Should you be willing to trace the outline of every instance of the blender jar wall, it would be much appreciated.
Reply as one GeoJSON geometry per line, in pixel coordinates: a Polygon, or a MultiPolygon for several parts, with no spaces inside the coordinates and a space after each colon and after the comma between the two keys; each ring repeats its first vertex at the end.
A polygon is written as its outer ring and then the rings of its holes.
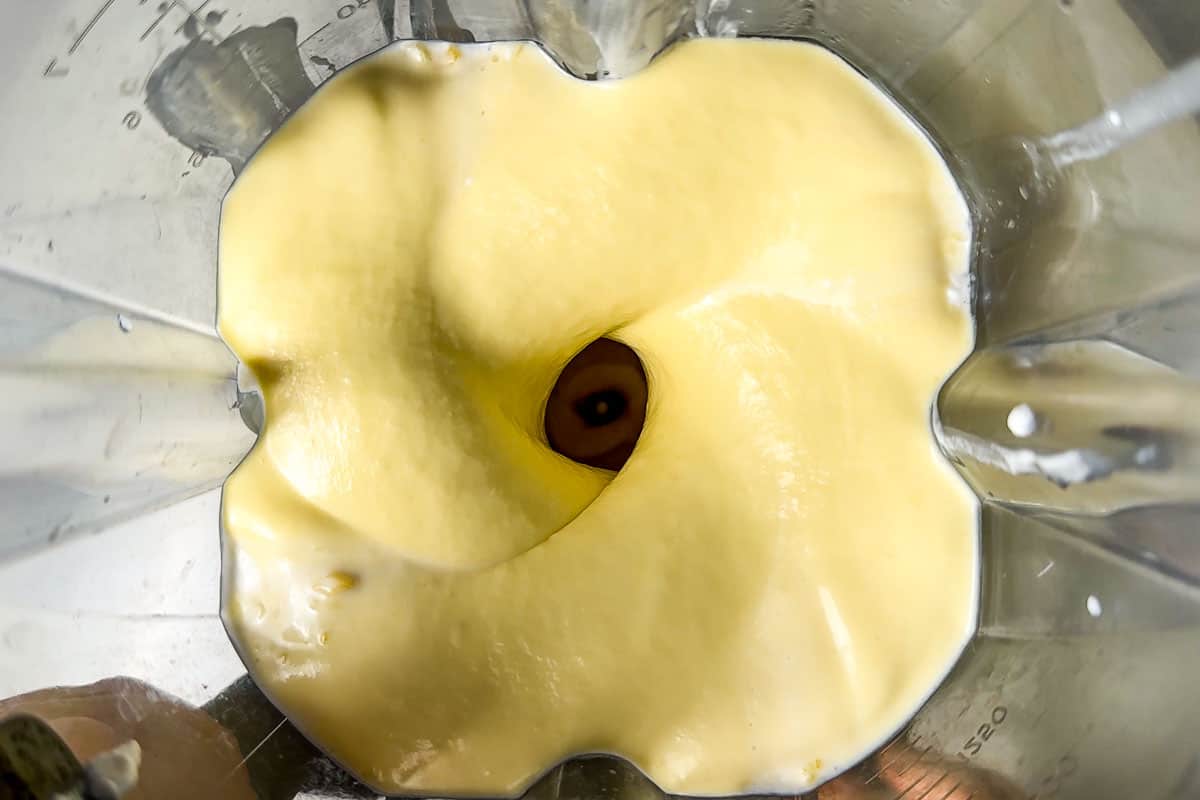
{"type": "MultiPolygon", "coordinates": [[[[536,40],[581,78],[621,77],[642,67],[666,44],[684,34],[814,38],[843,54],[897,97],[935,136],[966,183],[976,214],[975,302],[979,348],[939,398],[940,443],[984,501],[984,565],[980,633],[948,680],[905,731],[843,780],[864,793],[961,800],[977,784],[979,796],[1182,799],[1200,792],[1200,703],[1188,682],[1200,669],[1194,414],[1199,344],[1193,271],[1200,190],[1200,137],[1191,119],[1162,128],[1104,157],[1066,165],[1045,158],[1045,137],[1106,112],[1116,101],[1199,53],[1200,9],[1166,0],[954,0],[874,3],[833,0],[596,3],[585,0],[386,0],[147,3],[119,0],[73,0],[59,4],[9,4],[0,13],[0,232],[0,482],[6,520],[0,528],[1,696],[52,682],[85,682],[116,673],[139,676],[195,702],[205,701],[239,671],[216,617],[216,487],[251,443],[232,357],[215,336],[215,253],[220,198],[261,139],[333,72],[397,39],[536,40]],[[1032,430],[1008,424],[1018,405],[1032,414],[1032,430]],[[148,512],[196,493],[202,496],[166,511],[148,512]],[[137,641],[137,657],[113,643],[137,641]],[[105,527],[100,538],[66,540],[105,527]]],[[[556,768],[534,794],[654,793],[636,773],[607,760],[556,768]]]]}

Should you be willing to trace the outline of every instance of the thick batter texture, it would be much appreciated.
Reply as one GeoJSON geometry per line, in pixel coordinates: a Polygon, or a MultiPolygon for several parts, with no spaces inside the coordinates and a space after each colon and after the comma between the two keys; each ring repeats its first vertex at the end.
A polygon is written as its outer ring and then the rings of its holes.
{"type": "Polygon", "coordinates": [[[611,752],[627,757],[669,792],[704,794],[802,790],[848,766],[897,728],[944,676],[974,624],[977,542],[975,502],[937,453],[930,431],[931,403],[940,384],[971,346],[970,318],[955,293],[965,278],[969,232],[965,206],[935,149],[872,85],[827,51],[796,43],[700,40],[677,45],[632,79],[592,84],[567,77],[533,46],[398,47],[339,74],[270,140],[242,175],[225,203],[220,271],[220,332],[261,382],[267,418],[259,443],[225,485],[224,522],[229,543],[226,619],[255,677],[305,733],[377,789],[391,793],[512,795],[572,753],[611,752]],[[650,385],[645,428],[619,474],[573,463],[547,447],[541,414],[556,377],[573,355],[602,335],[627,344],[641,356],[650,385]]]}

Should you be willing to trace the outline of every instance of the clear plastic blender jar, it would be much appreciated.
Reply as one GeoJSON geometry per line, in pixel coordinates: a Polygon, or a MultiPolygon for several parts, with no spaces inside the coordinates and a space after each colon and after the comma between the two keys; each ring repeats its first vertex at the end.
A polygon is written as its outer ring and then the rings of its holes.
{"type": "MultiPolygon", "coordinates": [[[[57,3],[7,3],[0,15],[0,403],[0,697],[129,675],[203,708],[232,731],[260,797],[370,795],[302,739],[249,683],[221,625],[217,510],[221,482],[252,444],[262,411],[214,329],[217,223],[221,198],[257,145],[334,72],[398,39],[535,40],[576,76],[610,80],[637,71],[667,44],[683,36],[774,36],[813,39],[845,56],[901,102],[942,146],[971,201],[978,242],[972,271],[978,347],[938,398],[938,442],[983,501],[983,581],[978,634],[946,682],[895,739],[816,796],[821,798],[1175,800],[1200,796],[1200,449],[1200,313],[1195,262],[1200,243],[1200,68],[1200,6],[1168,0],[938,0],[903,2],[792,0],[597,3],[586,0],[63,0],[57,3]]],[[[535,797],[652,796],[658,790],[618,760],[589,758],[554,767],[531,792],[535,797]]]]}

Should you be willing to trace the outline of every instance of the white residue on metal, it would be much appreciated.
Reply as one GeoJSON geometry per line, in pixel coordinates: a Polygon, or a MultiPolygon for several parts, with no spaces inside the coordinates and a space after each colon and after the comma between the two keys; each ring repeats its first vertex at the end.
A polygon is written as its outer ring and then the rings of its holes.
{"type": "Polygon", "coordinates": [[[737,36],[739,29],[739,23],[726,17],[725,12],[730,8],[730,0],[697,0],[696,7],[696,22],[697,32],[702,36],[731,38],[737,36]]]}
{"type": "Polygon", "coordinates": [[[1157,81],[1116,103],[1107,111],[1077,127],[1048,137],[1041,144],[1056,167],[1063,168],[1081,161],[1089,161],[1105,156],[1156,128],[1200,111],[1200,58],[1194,58],[1157,81]]]}
{"type": "Polygon", "coordinates": [[[1021,438],[1025,438],[1031,435],[1036,431],[1037,419],[1033,409],[1027,404],[1021,403],[1011,409],[1007,417],[1007,426],[1014,436],[1021,438]]]}
{"type": "Polygon", "coordinates": [[[1086,607],[1088,612],[1092,617],[1097,618],[1101,616],[1103,611],[1100,599],[1095,595],[1089,595],[1086,601],[1086,607]]]}
{"type": "Polygon", "coordinates": [[[1133,459],[1135,464],[1145,467],[1154,463],[1159,458],[1159,451],[1157,445],[1151,444],[1140,446],[1135,452],[1133,459]]]}
{"type": "Polygon", "coordinates": [[[646,66],[656,53],[660,51],[678,28],[687,10],[687,6],[647,1],[633,4],[599,2],[582,4],[582,18],[575,22],[591,38],[598,52],[597,71],[601,77],[624,77],[635,73],[646,66]]]}
{"type": "Polygon", "coordinates": [[[947,299],[952,306],[966,309],[970,309],[971,287],[970,273],[964,270],[952,274],[946,293],[947,299]]]}
{"type": "Polygon", "coordinates": [[[1087,449],[1072,449],[1054,452],[1041,452],[1028,448],[1010,448],[973,435],[947,431],[938,425],[938,438],[949,453],[991,466],[1012,475],[1039,475],[1063,487],[1104,477],[1112,472],[1113,466],[1110,460],[1101,454],[1087,449]]]}

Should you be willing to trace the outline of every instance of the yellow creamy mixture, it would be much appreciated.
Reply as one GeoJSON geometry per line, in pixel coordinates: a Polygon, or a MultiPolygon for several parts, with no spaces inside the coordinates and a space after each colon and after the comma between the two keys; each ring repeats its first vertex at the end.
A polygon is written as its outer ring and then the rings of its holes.
{"type": "Polygon", "coordinates": [[[878,90],[827,51],[796,43],[701,40],[678,45],[632,79],[591,84],[568,77],[533,46],[397,47],[340,74],[272,138],[240,177],[224,208],[220,273],[220,332],[262,383],[267,422],[257,446],[226,484],[223,515],[232,553],[227,619],[257,680],[309,736],[380,791],[441,794],[513,794],[570,754],[604,751],[624,755],[669,792],[708,794],[803,789],[848,766],[902,723],[949,669],[973,625],[977,551],[975,502],[935,451],[929,422],[935,390],[971,346],[969,314],[954,297],[966,270],[969,229],[964,203],[933,147],[878,90]],[[645,426],[633,455],[618,474],[573,463],[547,447],[541,415],[555,378],[574,354],[601,335],[626,343],[641,356],[650,385],[645,426]]]}

